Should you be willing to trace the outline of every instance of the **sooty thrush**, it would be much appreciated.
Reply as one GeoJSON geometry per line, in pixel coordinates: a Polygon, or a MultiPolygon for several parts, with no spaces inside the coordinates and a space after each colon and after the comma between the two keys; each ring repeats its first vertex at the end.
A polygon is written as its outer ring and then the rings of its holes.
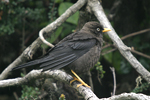
{"type": "MultiPolygon", "coordinates": [[[[81,83],[83,83],[81,79],[77,78],[79,77],[74,73],[81,74],[87,72],[88,70],[96,64],[100,57],[101,47],[103,43],[103,33],[111,30],[110,29],[104,28],[103,28],[101,24],[97,22],[91,21],[92,22],[87,22],[80,31],[73,33],[69,35],[62,40],[52,48],[51,48],[45,56],[39,59],[28,62],[24,64],[18,66],[12,69],[14,70],[30,66],[34,65],[39,64],[41,69],[43,69],[43,71],[51,69],[52,70],[63,68],[68,72],[73,71],[71,72],[77,77],[75,78],[74,76],[74,79],[79,81],[79,79],[81,83]],[[69,71],[68,70],[69,68],[69,71]]],[[[83,84],[88,87],[90,87],[86,84],[83,84]]],[[[71,83],[73,82],[72,80],[71,83]]]]}

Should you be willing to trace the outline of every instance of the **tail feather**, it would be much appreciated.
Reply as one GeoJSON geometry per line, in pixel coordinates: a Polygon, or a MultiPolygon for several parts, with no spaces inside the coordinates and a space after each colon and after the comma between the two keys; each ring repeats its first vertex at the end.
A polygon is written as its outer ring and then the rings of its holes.
{"type": "Polygon", "coordinates": [[[24,64],[22,64],[12,69],[13,70],[15,70],[23,68],[34,65],[40,64],[41,63],[40,59],[32,61],[31,61],[24,64]]]}
{"type": "Polygon", "coordinates": [[[23,68],[30,66],[44,63],[51,62],[52,62],[56,59],[63,57],[66,53],[63,53],[59,55],[51,56],[47,55],[47,56],[39,59],[28,62],[24,64],[22,64],[12,69],[12,71],[15,70],[23,68]]]}

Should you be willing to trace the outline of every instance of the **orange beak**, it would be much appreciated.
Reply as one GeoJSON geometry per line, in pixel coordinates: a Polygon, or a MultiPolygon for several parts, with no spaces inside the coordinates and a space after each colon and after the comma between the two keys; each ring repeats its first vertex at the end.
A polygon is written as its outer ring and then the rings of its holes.
{"type": "Polygon", "coordinates": [[[107,32],[112,30],[108,28],[107,28],[103,28],[105,29],[101,32],[107,32]]]}

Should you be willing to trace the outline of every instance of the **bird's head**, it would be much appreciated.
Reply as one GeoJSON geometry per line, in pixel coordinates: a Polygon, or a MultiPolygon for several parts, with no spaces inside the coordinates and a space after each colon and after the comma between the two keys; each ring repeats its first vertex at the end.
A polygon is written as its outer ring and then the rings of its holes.
{"type": "Polygon", "coordinates": [[[87,22],[83,27],[82,29],[85,31],[89,32],[93,34],[95,34],[93,35],[100,37],[98,36],[102,37],[104,32],[106,32],[111,31],[111,30],[107,28],[103,28],[103,27],[100,23],[93,21],[89,22],[87,22]]]}

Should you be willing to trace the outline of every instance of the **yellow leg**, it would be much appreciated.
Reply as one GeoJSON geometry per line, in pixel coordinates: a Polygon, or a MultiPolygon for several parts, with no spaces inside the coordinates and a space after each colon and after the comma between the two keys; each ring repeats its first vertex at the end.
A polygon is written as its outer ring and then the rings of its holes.
{"type": "Polygon", "coordinates": [[[77,80],[77,78],[73,76],[72,76],[74,79],[70,81],[70,85],[71,84],[75,81],[77,80]]]}
{"type": "Polygon", "coordinates": [[[76,73],[72,70],[70,71],[76,76],[72,78],[74,78],[74,80],[70,81],[70,84],[76,80],[80,82],[82,83],[76,86],[79,87],[82,85],[83,85],[90,88],[91,87],[87,85],[76,73]]]}

